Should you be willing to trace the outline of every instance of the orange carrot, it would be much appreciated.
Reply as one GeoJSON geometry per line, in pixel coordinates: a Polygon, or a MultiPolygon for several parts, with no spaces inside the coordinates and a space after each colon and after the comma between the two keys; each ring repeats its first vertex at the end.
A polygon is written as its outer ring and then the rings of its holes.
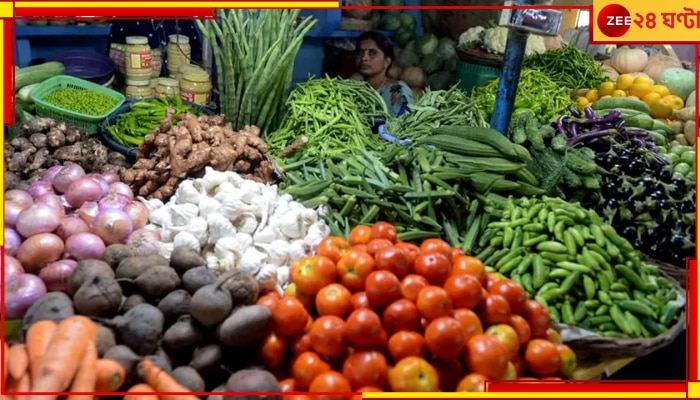
{"type": "Polygon", "coordinates": [[[15,380],[19,380],[27,371],[29,364],[29,360],[25,344],[16,344],[9,348],[9,352],[7,353],[8,363],[8,368],[10,376],[14,378],[15,380]]]}
{"type": "Polygon", "coordinates": [[[172,377],[168,373],[164,371],[147,358],[142,361],[141,365],[146,381],[156,392],[161,393],[158,397],[162,400],[198,400],[198,397],[185,394],[191,391],[180,384],[172,377]],[[163,392],[170,392],[174,394],[163,394],[163,392]]]}
{"type": "Polygon", "coordinates": [[[42,320],[31,325],[26,335],[25,341],[30,364],[30,376],[35,379],[38,377],[42,358],[45,353],[52,338],[57,328],[57,323],[49,320],[42,320]]]}
{"type": "Polygon", "coordinates": [[[96,369],[97,379],[95,390],[97,392],[114,392],[118,390],[124,382],[125,378],[125,370],[117,361],[110,359],[97,359],[96,369]]]}
{"type": "Polygon", "coordinates": [[[96,325],[89,318],[82,316],[70,316],[59,323],[55,332],[42,359],[38,374],[32,381],[32,392],[61,392],[67,390],[81,364],[89,343],[96,343],[96,325]]]}
{"type": "MultiPolygon", "coordinates": [[[[154,394],[126,394],[122,400],[159,400],[158,396],[154,394]]],[[[155,390],[150,386],[146,384],[136,384],[129,389],[126,393],[155,393],[155,390]]]]}
{"type": "MultiPolygon", "coordinates": [[[[15,386],[13,391],[18,392],[30,392],[31,387],[30,376],[27,370],[19,379],[15,381],[15,386]]],[[[16,400],[22,400],[29,397],[28,395],[15,395],[14,398],[16,400]]]]}
{"type": "MultiPolygon", "coordinates": [[[[96,346],[94,342],[87,343],[87,347],[83,359],[70,387],[69,391],[73,393],[90,392],[94,392],[97,378],[96,369],[98,356],[96,346]]],[[[94,395],[76,395],[69,395],[67,400],[94,400],[94,395]]]]}

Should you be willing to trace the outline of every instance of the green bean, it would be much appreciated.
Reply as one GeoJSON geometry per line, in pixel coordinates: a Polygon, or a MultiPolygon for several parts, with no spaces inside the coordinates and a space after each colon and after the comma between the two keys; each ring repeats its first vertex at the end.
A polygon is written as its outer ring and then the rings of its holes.
{"type": "Polygon", "coordinates": [[[559,86],[571,89],[588,88],[595,88],[605,80],[602,69],[595,60],[577,48],[573,45],[566,45],[560,49],[548,51],[544,53],[528,56],[524,61],[523,67],[537,69],[548,75],[559,86]]]}

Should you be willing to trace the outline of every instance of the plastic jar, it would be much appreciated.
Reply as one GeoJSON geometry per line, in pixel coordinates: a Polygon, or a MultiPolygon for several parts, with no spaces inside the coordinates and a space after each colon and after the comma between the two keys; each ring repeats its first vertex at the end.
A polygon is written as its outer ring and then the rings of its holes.
{"type": "Polygon", "coordinates": [[[152,57],[151,61],[152,69],[152,78],[156,78],[160,77],[162,65],[162,51],[159,49],[153,49],[152,52],[152,57]]]}
{"type": "Polygon", "coordinates": [[[168,73],[171,78],[174,78],[178,72],[181,65],[190,64],[191,48],[189,42],[190,40],[188,36],[175,34],[169,36],[169,43],[167,47],[167,61],[168,73]]]}
{"type": "Polygon", "coordinates": [[[180,95],[180,86],[178,81],[174,79],[170,78],[159,78],[155,93],[157,97],[163,96],[167,98],[174,98],[180,95]]]}
{"type": "Polygon", "coordinates": [[[159,78],[153,78],[149,80],[150,84],[150,87],[153,94],[155,97],[156,89],[158,85],[159,78]]]}
{"type": "Polygon", "coordinates": [[[139,100],[151,97],[153,95],[153,91],[149,80],[131,80],[127,79],[126,84],[125,93],[126,97],[139,100]]]}
{"type": "Polygon", "coordinates": [[[115,44],[115,56],[114,60],[118,68],[120,73],[124,75],[126,72],[126,66],[125,45],[123,44],[115,44]]]}
{"type": "Polygon", "coordinates": [[[205,72],[187,72],[180,83],[180,93],[181,99],[199,105],[206,106],[209,98],[209,94],[212,88],[212,86],[209,75],[205,72]]]}
{"type": "Polygon", "coordinates": [[[180,65],[179,69],[176,75],[175,74],[175,79],[179,82],[181,82],[186,74],[197,72],[202,73],[206,73],[203,69],[195,65],[191,64],[182,64],[184,65],[180,65]]]}
{"type": "Polygon", "coordinates": [[[128,80],[140,81],[150,79],[153,73],[151,62],[151,49],[148,40],[148,38],[140,36],[132,36],[126,38],[126,75],[128,80]]]}

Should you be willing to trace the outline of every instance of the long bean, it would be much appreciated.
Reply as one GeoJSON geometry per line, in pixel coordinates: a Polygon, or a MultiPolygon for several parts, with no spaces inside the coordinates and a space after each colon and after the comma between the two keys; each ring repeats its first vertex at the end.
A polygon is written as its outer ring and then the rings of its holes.
{"type": "Polygon", "coordinates": [[[595,88],[605,80],[602,69],[598,63],[591,57],[577,48],[573,45],[569,44],[557,50],[548,51],[540,54],[534,54],[526,58],[523,65],[527,68],[538,69],[550,77],[554,82],[563,87],[573,90],[584,88],[595,88]]]}

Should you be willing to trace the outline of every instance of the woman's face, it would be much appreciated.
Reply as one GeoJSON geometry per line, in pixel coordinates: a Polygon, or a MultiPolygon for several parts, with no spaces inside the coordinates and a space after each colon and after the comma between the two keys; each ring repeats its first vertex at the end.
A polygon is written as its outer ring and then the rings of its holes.
{"type": "Polygon", "coordinates": [[[379,48],[374,40],[365,40],[361,42],[356,54],[358,66],[358,72],[365,77],[370,77],[385,72],[389,65],[391,60],[385,56],[381,49],[379,48]]]}

